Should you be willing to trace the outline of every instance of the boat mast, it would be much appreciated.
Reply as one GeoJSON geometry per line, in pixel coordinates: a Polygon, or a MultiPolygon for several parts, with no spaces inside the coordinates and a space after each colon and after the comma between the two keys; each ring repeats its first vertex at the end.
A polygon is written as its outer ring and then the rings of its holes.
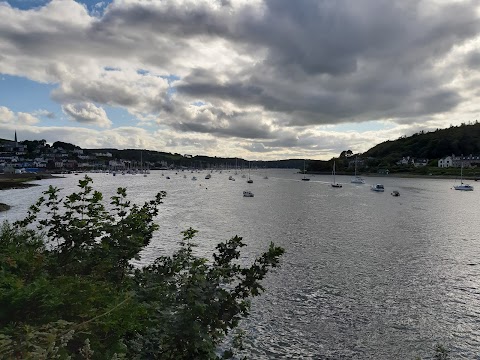
{"type": "Polygon", "coordinates": [[[335,162],[334,160],[333,167],[333,183],[335,184],[336,183],[335,180],[335,162]]]}
{"type": "Polygon", "coordinates": [[[463,159],[461,162],[461,185],[463,185],[463,159]]]}

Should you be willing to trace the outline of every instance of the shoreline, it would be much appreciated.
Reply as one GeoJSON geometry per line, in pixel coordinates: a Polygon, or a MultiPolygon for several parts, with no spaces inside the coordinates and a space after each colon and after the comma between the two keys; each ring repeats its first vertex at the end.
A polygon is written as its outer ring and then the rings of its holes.
{"type": "Polygon", "coordinates": [[[23,189],[36,186],[39,186],[39,184],[34,184],[28,182],[32,181],[54,178],[59,178],[59,176],[55,176],[51,174],[47,173],[42,173],[38,174],[0,174],[0,190],[19,189],[23,189]]]}
{"type": "MultiPolygon", "coordinates": [[[[357,174],[357,176],[364,177],[382,177],[389,178],[387,177],[400,178],[413,178],[436,179],[444,179],[449,180],[447,179],[455,180],[461,177],[457,175],[430,175],[424,174],[402,173],[391,173],[387,175],[385,174],[367,173],[369,174],[357,174]]],[[[306,175],[332,175],[331,172],[307,172],[306,175]]],[[[470,181],[475,181],[480,180],[480,178],[471,176],[464,176],[463,180],[470,181]]],[[[345,176],[349,176],[354,177],[354,174],[343,173],[336,173],[336,175],[345,176]]],[[[302,174],[302,171],[297,173],[302,174]]]]}

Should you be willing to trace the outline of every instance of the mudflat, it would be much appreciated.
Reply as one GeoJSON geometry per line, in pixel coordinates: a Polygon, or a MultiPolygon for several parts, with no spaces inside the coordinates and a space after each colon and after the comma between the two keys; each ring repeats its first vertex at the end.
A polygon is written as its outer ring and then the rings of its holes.
{"type": "Polygon", "coordinates": [[[54,176],[48,173],[42,173],[40,174],[0,174],[0,190],[28,188],[28,187],[37,186],[37,184],[32,184],[28,181],[39,180],[49,178],[53,178],[54,176]]]}

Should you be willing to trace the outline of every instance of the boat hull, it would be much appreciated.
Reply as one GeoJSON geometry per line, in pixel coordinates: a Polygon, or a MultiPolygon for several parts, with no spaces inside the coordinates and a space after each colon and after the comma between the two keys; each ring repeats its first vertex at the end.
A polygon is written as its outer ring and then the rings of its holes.
{"type": "Polygon", "coordinates": [[[472,191],[474,190],[472,186],[468,185],[460,185],[458,186],[454,186],[455,191],[456,190],[463,191],[472,191]]]}

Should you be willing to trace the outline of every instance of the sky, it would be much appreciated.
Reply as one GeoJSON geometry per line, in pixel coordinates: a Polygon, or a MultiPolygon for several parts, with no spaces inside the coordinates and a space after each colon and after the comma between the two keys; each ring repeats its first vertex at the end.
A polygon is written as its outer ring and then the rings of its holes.
{"type": "Polygon", "coordinates": [[[380,142],[424,131],[472,122],[480,118],[480,2],[476,0],[117,0],[112,1],[34,0],[0,1],[0,138],[12,139],[16,129],[19,140],[65,141],[87,148],[137,148],[196,155],[240,157],[251,160],[267,160],[292,158],[329,159],[348,149],[360,154],[380,142]]]}

